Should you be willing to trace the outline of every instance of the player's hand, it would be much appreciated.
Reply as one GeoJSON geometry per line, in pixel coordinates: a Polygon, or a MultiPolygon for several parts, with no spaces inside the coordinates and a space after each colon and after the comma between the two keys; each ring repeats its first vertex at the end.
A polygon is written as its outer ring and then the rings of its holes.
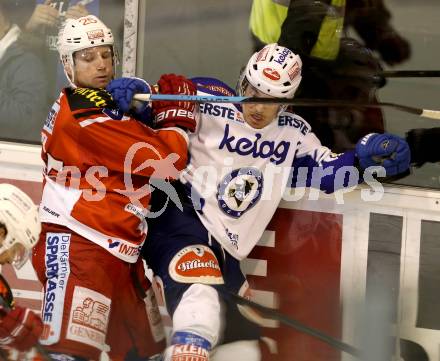
{"type": "Polygon", "coordinates": [[[25,26],[26,31],[40,31],[46,27],[54,27],[58,25],[58,20],[59,14],[58,10],[50,5],[51,0],[45,0],[44,3],[36,5],[36,6],[31,16],[25,26]]]}
{"type": "Polygon", "coordinates": [[[404,61],[408,59],[411,54],[411,50],[410,45],[407,40],[402,37],[393,31],[389,31],[382,36],[378,45],[378,50],[383,60],[389,65],[395,65],[404,61]]]}
{"type": "Polygon", "coordinates": [[[408,142],[411,152],[411,161],[414,166],[420,167],[427,162],[440,162],[440,155],[437,150],[438,146],[438,141],[440,138],[440,128],[436,127],[437,128],[418,128],[409,130],[406,136],[406,141],[408,142]]]}
{"type": "Polygon", "coordinates": [[[356,147],[356,155],[358,158],[360,166],[365,169],[371,166],[381,166],[385,168],[387,176],[395,176],[408,170],[410,165],[411,157],[410,149],[407,142],[403,139],[395,135],[387,133],[380,134],[376,133],[370,133],[357,142],[356,147]]]}
{"type": "Polygon", "coordinates": [[[18,306],[8,312],[0,309],[0,346],[5,346],[16,349],[20,351],[26,351],[36,345],[43,330],[43,324],[40,317],[28,309],[18,306]]]}
{"type": "Polygon", "coordinates": [[[125,113],[133,115],[136,119],[148,124],[151,117],[151,112],[150,103],[133,100],[134,95],[138,93],[151,94],[151,88],[149,84],[142,79],[134,77],[127,77],[125,78],[119,78],[111,81],[106,90],[110,93],[120,109],[125,113]]]}
{"type": "MultiPolygon", "coordinates": [[[[195,112],[195,102],[175,101],[156,101],[152,103],[155,127],[160,128],[177,126],[188,130],[194,132],[196,127],[195,112]]],[[[196,95],[197,89],[194,83],[183,76],[172,74],[166,74],[161,76],[158,82],[158,93],[163,94],[190,95],[196,95]]]]}
{"type": "Polygon", "coordinates": [[[84,5],[80,4],[76,4],[68,8],[66,12],[66,18],[76,19],[81,17],[89,15],[89,13],[87,9],[84,5]]]}

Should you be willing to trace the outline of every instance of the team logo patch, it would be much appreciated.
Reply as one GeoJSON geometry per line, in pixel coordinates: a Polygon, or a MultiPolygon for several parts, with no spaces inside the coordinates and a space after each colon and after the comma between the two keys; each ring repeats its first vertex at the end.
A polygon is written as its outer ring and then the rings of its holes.
{"type": "Polygon", "coordinates": [[[222,275],[218,261],[215,255],[209,247],[202,245],[194,245],[183,248],[175,255],[171,261],[169,267],[169,273],[172,279],[178,282],[185,283],[221,284],[224,283],[222,275]]]}
{"type": "Polygon", "coordinates": [[[107,240],[108,244],[108,248],[111,249],[119,246],[120,244],[120,242],[118,241],[113,241],[112,239],[109,239],[107,240]]]}
{"type": "Polygon", "coordinates": [[[274,69],[270,68],[264,68],[263,71],[263,75],[268,78],[274,81],[277,81],[281,79],[281,77],[279,73],[274,69]]]}
{"type": "Polygon", "coordinates": [[[123,110],[118,109],[104,108],[102,112],[109,117],[115,120],[122,120],[122,119],[124,115],[122,111],[123,110]]]}
{"type": "Polygon", "coordinates": [[[92,108],[102,108],[115,109],[117,108],[116,104],[109,93],[104,89],[80,88],[70,89],[72,88],[66,88],[66,94],[70,109],[74,112],[80,110],[92,108]]]}
{"type": "Polygon", "coordinates": [[[281,51],[282,52],[278,54],[278,58],[272,60],[275,62],[281,65],[283,65],[286,59],[292,55],[292,53],[289,49],[285,48],[281,51]]]}
{"type": "Polygon", "coordinates": [[[127,242],[123,242],[120,240],[114,240],[109,238],[108,240],[107,238],[107,248],[113,253],[118,253],[121,257],[117,256],[122,259],[126,259],[128,261],[136,257],[140,254],[140,249],[142,246],[142,244],[138,245],[131,244],[127,242]]]}
{"type": "Polygon", "coordinates": [[[52,107],[44,123],[43,130],[47,131],[51,135],[55,124],[55,121],[59,111],[60,107],[59,103],[55,102],[52,107]]]}
{"type": "Polygon", "coordinates": [[[107,330],[109,319],[111,300],[105,296],[99,293],[87,288],[76,286],[73,293],[71,311],[67,331],[66,338],[72,340],[92,346],[102,350],[104,349],[107,330]]]}
{"type": "Polygon", "coordinates": [[[45,271],[47,279],[45,287],[44,303],[42,311],[43,329],[43,333],[40,339],[41,344],[46,345],[50,345],[58,342],[60,337],[63,315],[65,296],[68,279],[70,274],[69,255],[70,241],[71,235],[67,233],[46,233],[46,240],[45,265],[45,271]]]}
{"type": "Polygon", "coordinates": [[[102,29],[98,29],[96,30],[88,31],[87,34],[89,40],[94,40],[104,38],[104,31],[102,29]]]}
{"type": "Polygon", "coordinates": [[[226,235],[228,238],[231,244],[234,248],[238,250],[239,236],[239,235],[228,230],[230,229],[226,228],[225,231],[226,235]]]}
{"type": "Polygon", "coordinates": [[[266,48],[264,48],[258,52],[256,60],[256,62],[263,61],[266,59],[268,52],[269,51],[268,48],[264,47],[266,48]]]}
{"type": "Polygon", "coordinates": [[[171,361],[209,361],[209,351],[202,347],[190,344],[177,344],[172,346],[173,348],[171,357],[171,361]]]}
{"type": "Polygon", "coordinates": [[[219,208],[226,214],[232,217],[236,218],[240,217],[257,203],[261,197],[263,188],[263,174],[259,169],[250,167],[246,167],[237,169],[228,174],[223,178],[218,187],[218,193],[217,195],[219,208]]]}
{"type": "Polygon", "coordinates": [[[210,84],[198,84],[200,87],[208,89],[211,91],[222,94],[226,96],[232,96],[235,94],[226,88],[226,87],[218,85],[210,84]]]}
{"type": "Polygon", "coordinates": [[[382,142],[381,147],[383,150],[387,150],[387,149],[390,145],[390,141],[388,140],[386,140],[382,142]]]}
{"type": "Polygon", "coordinates": [[[293,81],[293,79],[297,76],[300,71],[300,68],[298,63],[296,61],[295,63],[288,71],[289,78],[293,81]]]}

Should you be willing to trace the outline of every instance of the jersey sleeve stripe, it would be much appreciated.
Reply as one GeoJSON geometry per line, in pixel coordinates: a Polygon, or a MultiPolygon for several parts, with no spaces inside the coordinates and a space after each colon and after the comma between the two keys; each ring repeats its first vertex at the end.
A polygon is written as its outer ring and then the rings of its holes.
{"type": "Polygon", "coordinates": [[[79,124],[81,127],[85,127],[92,124],[97,123],[102,123],[109,120],[113,120],[112,118],[108,117],[98,117],[90,119],[86,119],[80,122],[79,124]]]}

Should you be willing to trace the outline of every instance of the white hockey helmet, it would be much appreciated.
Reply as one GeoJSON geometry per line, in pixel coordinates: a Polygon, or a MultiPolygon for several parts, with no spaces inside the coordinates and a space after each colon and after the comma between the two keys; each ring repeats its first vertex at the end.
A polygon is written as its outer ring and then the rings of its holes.
{"type": "Polygon", "coordinates": [[[75,19],[67,19],[60,30],[58,37],[57,45],[60,58],[64,68],[65,73],[71,84],[74,86],[73,72],[74,68],[73,54],[80,50],[103,45],[108,45],[111,47],[113,54],[113,64],[116,65],[118,61],[114,46],[114,40],[112,32],[100,19],[93,15],[89,15],[75,19]],[[71,79],[66,71],[66,68],[70,68],[72,73],[72,77],[71,79]]]}
{"type": "Polygon", "coordinates": [[[301,81],[301,76],[302,62],[299,56],[287,48],[274,43],[266,45],[262,50],[253,54],[249,60],[244,70],[240,76],[237,86],[238,93],[243,96],[244,91],[248,83],[263,93],[272,96],[282,98],[293,98],[294,95],[301,81]]]}
{"type": "Polygon", "coordinates": [[[17,268],[21,268],[31,254],[31,250],[38,241],[41,228],[38,215],[38,209],[29,196],[15,186],[8,184],[0,184],[0,224],[6,228],[6,238],[1,242],[0,249],[0,254],[11,249],[16,244],[22,244],[22,252],[16,252],[12,264],[17,268]]]}

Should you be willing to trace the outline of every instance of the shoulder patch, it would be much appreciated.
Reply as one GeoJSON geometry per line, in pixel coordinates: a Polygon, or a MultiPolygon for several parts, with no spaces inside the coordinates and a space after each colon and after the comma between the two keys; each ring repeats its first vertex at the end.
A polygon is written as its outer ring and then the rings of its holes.
{"type": "Polygon", "coordinates": [[[311,127],[303,118],[298,115],[294,113],[286,112],[284,112],[279,115],[278,120],[278,126],[283,127],[287,127],[285,126],[292,127],[298,129],[298,131],[304,135],[305,135],[311,131],[311,127]]]}
{"type": "Polygon", "coordinates": [[[108,108],[106,107],[102,112],[106,115],[115,120],[122,120],[124,115],[122,111],[123,110],[121,110],[117,108],[108,108]]]}
{"type": "Polygon", "coordinates": [[[57,100],[53,105],[45,121],[43,126],[43,130],[47,131],[50,134],[52,134],[55,123],[58,113],[60,109],[60,105],[57,100]]]}
{"type": "Polygon", "coordinates": [[[196,77],[191,79],[197,86],[199,90],[209,93],[213,95],[224,96],[232,96],[236,95],[233,89],[231,88],[225,83],[215,78],[203,77],[196,77]]]}
{"type": "Polygon", "coordinates": [[[219,263],[215,255],[211,249],[204,245],[198,244],[196,245],[188,246],[179,251],[172,259],[169,265],[169,273],[172,279],[177,282],[184,283],[220,284],[224,283],[219,263]]]}
{"type": "Polygon", "coordinates": [[[117,108],[116,104],[109,93],[105,89],[83,88],[66,88],[66,95],[71,111],[93,108],[106,108],[115,109],[117,108]]]}

